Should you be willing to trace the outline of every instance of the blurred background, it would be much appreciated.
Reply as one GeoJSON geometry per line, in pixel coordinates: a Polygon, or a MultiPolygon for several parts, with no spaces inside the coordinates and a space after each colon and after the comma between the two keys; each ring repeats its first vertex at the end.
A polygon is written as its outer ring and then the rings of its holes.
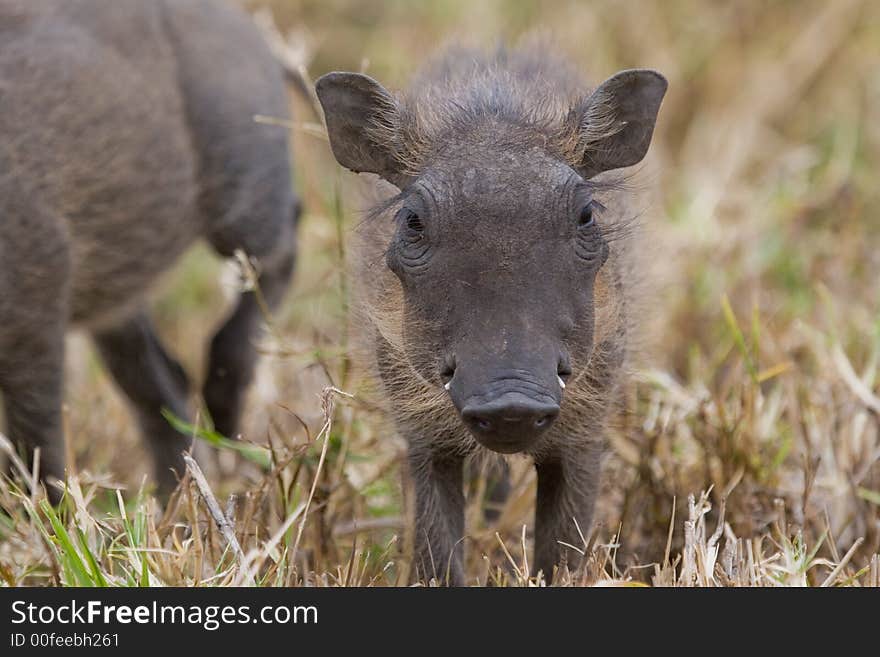
{"type": "MultiPolygon", "coordinates": [[[[857,581],[880,548],[880,187],[880,4],[868,1],[561,1],[251,0],[249,10],[268,10],[313,79],[330,70],[363,70],[393,89],[403,87],[421,64],[450,40],[490,47],[540,35],[597,83],[622,68],[655,67],[670,79],[650,153],[634,179],[642,201],[649,294],[645,301],[643,342],[626,412],[614,422],[593,546],[602,556],[593,575],[663,583],[663,559],[686,548],[687,523],[721,529],[737,558],[762,564],[768,573],[820,583],[829,570],[821,564],[847,561],[846,571],[857,581]]],[[[370,194],[363,181],[337,167],[307,102],[292,92],[296,121],[292,127],[296,182],[304,203],[297,280],[264,343],[265,356],[251,398],[243,438],[290,454],[290,464],[270,485],[258,466],[222,450],[209,473],[218,495],[261,500],[260,515],[239,523],[243,543],[258,541],[275,530],[313,482],[321,447],[311,442],[324,422],[319,394],[330,383],[356,396],[337,403],[326,455],[294,570],[317,581],[335,581],[355,563],[359,582],[396,583],[406,571],[405,488],[401,488],[401,443],[389,421],[375,411],[374,396],[349,356],[347,319],[346,242],[370,194]]],[[[134,425],[84,337],[72,337],[67,419],[78,466],[106,486],[116,482],[135,492],[149,471],[134,425]]],[[[237,272],[199,247],[183,260],[156,296],[155,307],[160,330],[196,380],[203,372],[206,340],[228,307],[237,272]]],[[[469,574],[476,582],[492,578],[488,563],[521,562],[535,493],[532,471],[525,462],[515,462],[512,496],[497,522],[486,522],[474,501],[469,508],[469,574]]],[[[485,482],[474,481],[472,499],[478,499],[485,482]]]]}

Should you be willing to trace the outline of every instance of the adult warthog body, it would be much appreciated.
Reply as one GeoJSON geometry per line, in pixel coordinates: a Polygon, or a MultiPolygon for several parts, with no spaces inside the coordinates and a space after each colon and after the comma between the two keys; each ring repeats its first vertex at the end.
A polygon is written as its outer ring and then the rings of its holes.
{"type": "Polygon", "coordinates": [[[560,561],[574,567],[578,554],[564,545],[579,546],[590,527],[598,483],[602,436],[623,373],[629,341],[632,244],[622,191],[601,173],[639,163],[647,151],[667,81],[655,71],[633,70],[618,73],[590,93],[569,65],[536,50],[487,55],[453,50],[428,68],[405,93],[394,95],[366,75],[332,72],[317,81],[317,92],[324,109],[332,151],[340,164],[356,172],[374,172],[401,190],[361,227],[357,276],[364,326],[369,334],[374,361],[399,430],[409,442],[409,468],[415,487],[416,568],[421,575],[460,584],[464,581],[461,546],[464,535],[463,467],[466,456],[483,451],[530,454],[538,476],[534,565],[549,579],[560,561]]]}
{"type": "MultiPolygon", "coordinates": [[[[65,472],[61,419],[65,330],[72,325],[90,330],[107,367],[131,402],[155,458],[157,479],[163,492],[170,490],[183,470],[182,456],[190,441],[172,429],[160,413],[163,408],[186,417],[189,385],[183,369],[162,347],[144,310],[146,290],[196,239],[204,237],[224,257],[241,250],[259,261],[263,291],[271,305],[280,301],[293,269],[297,202],[292,190],[286,130],[254,123],[256,113],[287,117],[288,106],[282,73],[250,19],[238,9],[212,0],[0,0],[0,382],[8,431],[13,439],[41,452],[41,474],[62,479],[65,472]]],[[[234,435],[245,389],[252,375],[256,356],[252,340],[261,320],[253,293],[242,293],[232,314],[213,338],[203,396],[219,432],[234,435]]]]}

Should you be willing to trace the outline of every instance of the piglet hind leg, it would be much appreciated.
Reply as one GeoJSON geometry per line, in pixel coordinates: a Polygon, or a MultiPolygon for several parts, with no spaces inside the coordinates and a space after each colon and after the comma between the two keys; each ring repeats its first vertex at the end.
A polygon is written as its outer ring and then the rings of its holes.
{"type": "MultiPolygon", "coordinates": [[[[8,436],[33,460],[34,452],[39,449],[39,472],[44,482],[65,479],[65,456],[61,408],[63,396],[64,340],[69,310],[70,259],[64,221],[45,210],[23,183],[12,176],[0,175],[0,319],[0,391],[2,395],[8,436]]],[[[47,491],[53,504],[60,500],[61,492],[56,486],[48,485],[47,491]]]]}
{"type": "Polygon", "coordinates": [[[156,476],[160,497],[167,498],[174,489],[186,470],[183,456],[191,447],[192,439],[176,430],[163,414],[164,409],[181,419],[188,419],[188,379],[181,365],[171,357],[161,343],[147,315],[142,312],[118,325],[98,332],[93,337],[106,366],[121,389],[130,401],[154,460],[156,476]]]}
{"type": "Polygon", "coordinates": [[[542,571],[547,583],[552,580],[555,567],[565,564],[571,571],[581,566],[582,556],[578,551],[567,546],[583,549],[583,537],[587,536],[591,528],[600,475],[601,443],[589,443],[576,449],[565,449],[546,455],[535,463],[538,479],[535,518],[535,572],[542,571]]]}
{"type": "Polygon", "coordinates": [[[29,335],[22,335],[11,343],[13,347],[0,356],[0,391],[3,397],[7,431],[13,441],[24,446],[32,466],[35,451],[39,449],[39,473],[43,481],[47,483],[47,492],[51,503],[56,504],[61,500],[61,492],[52,480],[64,481],[66,474],[66,468],[61,409],[63,389],[64,334],[61,327],[41,326],[29,335]]]}

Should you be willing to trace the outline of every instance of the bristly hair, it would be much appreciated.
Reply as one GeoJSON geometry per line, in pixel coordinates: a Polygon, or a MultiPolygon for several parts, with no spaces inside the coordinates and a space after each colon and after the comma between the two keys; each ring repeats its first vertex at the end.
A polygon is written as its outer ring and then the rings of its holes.
{"type": "Polygon", "coordinates": [[[469,48],[451,48],[424,69],[407,90],[388,102],[393,102],[392,111],[377,113],[378,118],[371,128],[373,141],[390,146],[402,170],[409,175],[417,175],[433,153],[453,136],[460,137],[491,123],[502,123],[517,129],[517,138],[524,136],[574,167],[583,162],[585,152],[596,142],[620,129],[607,104],[600,99],[590,98],[590,88],[571,64],[553,55],[546,46],[533,45],[513,50],[501,47],[489,54],[469,48]]]}

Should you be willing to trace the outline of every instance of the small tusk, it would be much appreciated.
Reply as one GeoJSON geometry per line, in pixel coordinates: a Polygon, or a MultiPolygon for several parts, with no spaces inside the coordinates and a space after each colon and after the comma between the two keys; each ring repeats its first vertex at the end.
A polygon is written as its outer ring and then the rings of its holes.
{"type": "Polygon", "coordinates": [[[444,389],[448,391],[450,390],[451,384],[451,380],[444,384],[444,389]]]}
{"type": "Polygon", "coordinates": [[[559,384],[562,389],[566,389],[566,385],[561,376],[557,376],[559,384]]]}

